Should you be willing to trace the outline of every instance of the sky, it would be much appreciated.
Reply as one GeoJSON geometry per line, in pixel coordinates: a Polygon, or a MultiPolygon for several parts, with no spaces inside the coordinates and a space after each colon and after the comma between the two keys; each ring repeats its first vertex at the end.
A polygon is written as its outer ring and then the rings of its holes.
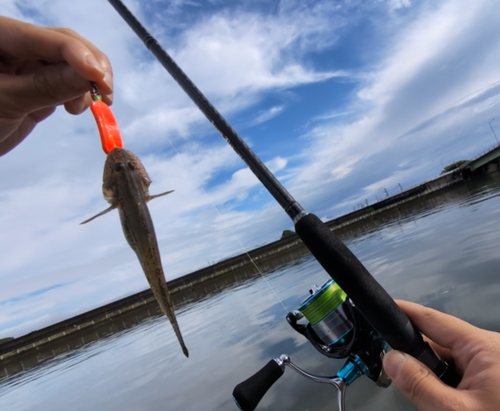
{"type": "MultiPolygon", "coordinates": [[[[325,220],[347,213],[360,204],[381,198],[437,176],[446,164],[474,157],[498,143],[492,129],[500,136],[500,10],[494,0],[316,0],[230,0],[124,0],[127,5],[304,208],[325,220]]],[[[0,14],[41,25],[69,27],[84,36],[108,55],[113,66],[115,87],[113,110],[120,125],[125,146],[140,157],[152,179],[151,194],[174,189],[174,193],[149,203],[159,242],[166,278],[172,279],[280,238],[283,229],[293,229],[292,222],[238,157],[105,0],[70,2],[63,0],[0,0],[0,14]]],[[[0,337],[19,336],[148,288],[136,257],[123,236],[117,212],[111,212],[82,227],[79,223],[107,207],[101,189],[104,158],[92,114],[70,115],[62,108],[36,128],[24,143],[0,159],[0,313],[0,337]]]]}

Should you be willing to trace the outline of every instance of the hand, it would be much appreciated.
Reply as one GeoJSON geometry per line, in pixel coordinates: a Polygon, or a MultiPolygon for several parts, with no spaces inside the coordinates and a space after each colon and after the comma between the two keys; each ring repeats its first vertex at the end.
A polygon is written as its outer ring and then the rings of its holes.
{"type": "Polygon", "coordinates": [[[445,385],[424,365],[409,355],[394,351],[389,352],[384,359],[384,369],[399,389],[422,411],[491,411],[500,409],[500,333],[483,330],[457,318],[417,304],[402,301],[398,301],[399,306],[422,332],[435,350],[445,360],[454,361],[457,369],[463,376],[462,381],[456,389],[445,385]]]}
{"type": "Polygon", "coordinates": [[[106,103],[111,104],[112,98],[112,75],[111,66],[107,57],[92,44],[71,30],[62,28],[44,28],[0,16],[0,91],[0,156],[8,152],[21,142],[33,129],[40,122],[54,112],[57,106],[63,104],[70,114],[80,114],[91,104],[90,89],[90,82],[95,82],[106,103]]]}

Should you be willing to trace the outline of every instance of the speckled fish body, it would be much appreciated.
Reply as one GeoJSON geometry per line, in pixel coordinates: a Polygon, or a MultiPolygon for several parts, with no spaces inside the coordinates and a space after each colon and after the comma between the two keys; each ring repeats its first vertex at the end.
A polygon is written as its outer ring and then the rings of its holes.
{"type": "Polygon", "coordinates": [[[146,203],[153,198],[167,194],[171,191],[150,197],[148,189],[151,182],[145,169],[137,156],[128,150],[115,148],[108,155],[104,166],[103,187],[103,193],[105,198],[111,205],[108,209],[84,222],[85,223],[115,208],[118,209],[123,230],[126,240],[137,255],[145,275],[160,306],[170,321],[184,353],[188,357],[188,351],[186,347],[176,319],[164,274],[156,236],[152,220],[146,203]]]}

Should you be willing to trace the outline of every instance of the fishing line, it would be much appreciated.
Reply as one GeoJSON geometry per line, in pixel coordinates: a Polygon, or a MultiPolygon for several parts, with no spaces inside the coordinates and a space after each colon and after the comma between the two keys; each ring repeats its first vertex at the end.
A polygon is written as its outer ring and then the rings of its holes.
{"type": "MultiPolygon", "coordinates": [[[[240,241],[236,234],[230,226],[228,226],[229,230],[231,234],[238,244],[243,252],[243,254],[247,256],[252,264],[256,269],[276,298],[282,306],[287,313],[291,311],[286,307],[286,306],[268,280],[264,275],[262,271],[246,249],[240,241]]],[[[211,205],[216,211],[219,216],[223,217],[222,213],[211,199],[205,189],[200,185],[197,186],[204,194],[208,198],[211,205]]],[[[180,154],[168,136],[164,136],[176,154],[180,156],[180,154]]]]}

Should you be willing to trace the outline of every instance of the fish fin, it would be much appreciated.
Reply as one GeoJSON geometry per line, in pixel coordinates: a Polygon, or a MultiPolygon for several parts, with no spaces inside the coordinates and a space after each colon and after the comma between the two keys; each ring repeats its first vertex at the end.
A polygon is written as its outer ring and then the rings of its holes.
{"type": "Polygon", "coordinates": [[[148,195],[145,199],[146,203],[147,202],[153,199],[169,194],[173,192],[175,190],[171,190],[162,193],[150,196],[148,195]]]}
{"type": "Polygon", "coordinates": [[[94,216],[80,223],[80,225],[86,224],[87,223],[93,220],[98,217],[103,215],[116,208],[116,205],[111,205],[110,207],[100,212],[94,216]]]}

